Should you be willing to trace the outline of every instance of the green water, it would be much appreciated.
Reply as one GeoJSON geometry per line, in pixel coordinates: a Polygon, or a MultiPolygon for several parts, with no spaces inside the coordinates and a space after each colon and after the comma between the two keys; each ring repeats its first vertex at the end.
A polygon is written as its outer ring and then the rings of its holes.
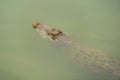
{"type": "Polygon", "coordinates": [[[68,60],[65,58],[59,55],[61,53],[55,50],[59,48],[51,47],[52,46],[48,42],[41,38],[36,31],[35,32],[31,25],[33,21],[39,21],[49,26],[58,28],[64,31],[69,33],[74,39],[83,44],[92,47],[94,47],[104,52],[108,55],[109,55],[111,59],[117,59],[119,62],[120,54],[120,1],[118,0],[0,0],[0,80],[117,80],[117,78],[108,75],[103,73],[93,73],[85,70],[81,68],[79,64],[73,62],[68,60]]]}

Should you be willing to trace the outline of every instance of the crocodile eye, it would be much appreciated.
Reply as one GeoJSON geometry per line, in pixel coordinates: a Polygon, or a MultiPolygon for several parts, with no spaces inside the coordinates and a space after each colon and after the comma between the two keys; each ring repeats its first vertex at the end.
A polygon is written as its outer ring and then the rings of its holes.
{"type": "Polygon", "coordinates": [[[52,29],[51,30],[51,34],[58,35],[61,33],[63,33],[59,30],[54,28],[52,29]]]}

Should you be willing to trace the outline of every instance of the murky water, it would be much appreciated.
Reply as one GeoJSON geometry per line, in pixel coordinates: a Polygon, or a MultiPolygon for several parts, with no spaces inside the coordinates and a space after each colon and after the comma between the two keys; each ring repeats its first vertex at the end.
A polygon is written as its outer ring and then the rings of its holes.
{"type": "Polygon", "coordinates": [[[107,54],[110,58],[110,59],[115,60],[119,62],[120,54],[120,43],[120,26],[120,9],[120,5],[119,7],[120,1],[118,0],[90,0],[92,1],[86,0],[39,0],[41,1],[33,0],[35,1],[29,0],[22,0],[18,1],[14,0],[10,1],[7,1],[3,0],[5,1],[0,1],[0,13],[1,11],[0,18],[0,66],[0,80],[102,80],[100,79],[107,80],[119,80],[119,78],[114,76],[111,76],[111,74],[101,72],[95,73],[84,69],[78,64],[67,59],[60,55],[60,53],[64,53],[64,51],[59,52],[54,49],[58,49],[57,50],[60,48],[56,48],[42,39],[33,29],[30,24],[35,21],[40,21],[45,24],[51,26],[55,27],[69,33],[76,41],[83,45],[98,49],[107,54]]]}

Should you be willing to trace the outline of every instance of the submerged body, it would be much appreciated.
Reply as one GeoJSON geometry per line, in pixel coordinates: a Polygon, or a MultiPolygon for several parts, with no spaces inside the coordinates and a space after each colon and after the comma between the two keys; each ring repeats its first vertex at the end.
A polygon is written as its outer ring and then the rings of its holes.
{"type": "Polygon", "coordinates": [[[34,22],[32,25],[36,30],[37,31],[44,37],[42,38],[45,38],[55,43],[56,43],[61,46],[61,45],[65,47],[67,47],[67,49],[68,49],[72,52],[74,53],[70,55],[72,56],[72,57],[81,64],[83,64],[87,63],[91,65],[91,64],[95,66],[97,66],[104,69],[104,70],[108,70],[107,71],[116,75],[120,77],[120,65],[116,63],[115,63],[109,59],[109,57],[102,52],[101,51],[90,48],[82,47],[72,41],[72,40],[68,35],[67,33],[63,32],[60,30],[53,28],[49,28],[49,27],[38,22],[34,22]]]}

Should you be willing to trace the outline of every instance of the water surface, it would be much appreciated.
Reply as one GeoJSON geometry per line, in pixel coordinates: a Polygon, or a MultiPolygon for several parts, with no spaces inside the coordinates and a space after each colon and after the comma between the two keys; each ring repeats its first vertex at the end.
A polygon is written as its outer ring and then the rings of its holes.
{"type": "Polygon", "coordinates": [[[109,55],[111,59],[117,59],[119,62],[120,54],[120,21],[120,1],[118,0],[63,0],[29,0],[1,0],[0,3],[0,58],[0,80],[102,80],[100,79],[107,80],[116,80],[118,79],[114,77],[108,75],[110,74],[98,73],[94,73],[87,71],[84,69],[78,64],[68,60],[58,54],[61,53],[55,50],[57,48],[51,46],[48,42],[42,39],[34,30],[31,26],[32,22],[36,21],[40,21],[44,24],[48,25],[52,27],[55,27],[69,33],[72,37],[80,43],[84,45],[86,45],[93,48],[96,48],[104,52],[108,55],[109,55]]]}

